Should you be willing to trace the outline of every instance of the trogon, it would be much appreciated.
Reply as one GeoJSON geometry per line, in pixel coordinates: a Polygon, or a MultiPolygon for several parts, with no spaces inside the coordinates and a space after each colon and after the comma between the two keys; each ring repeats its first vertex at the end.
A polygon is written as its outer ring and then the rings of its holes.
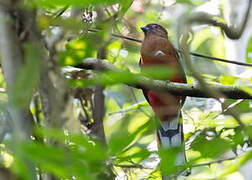
{"type": "MultiPolygon", "coordinates": [[[[165,28],[160,25],[156,24],[149,24],[141,28],[144,33],[144,40],[143,40],[140,52],[141,53],[140,62],[139,62],[141,69],[150,68],[166,67],[172,70],[172,75],[162,80],[180,83],[186,83],[186,77],[180,62],[179,55],[173,46],[168,39],[168,34],[165,28]]],[[[179,96],[174,95],[169,93],[152,90],[143,89],[143,93],[146,99],[152,108],[153,111],[160,121],[159,125],[157,129],[157,140],[159,147],[167,148],[180,147],[184,147],[183,126],[182,127],[181,109],[183,104],[185,100],[185,97],[179,96]]],[[[176,165],[184,165],[186,160],[185,157],[184,149],[180,152],[176,158],[176,165]]],[[[162,179],[167,179],[164,175],[162,179]]]]}

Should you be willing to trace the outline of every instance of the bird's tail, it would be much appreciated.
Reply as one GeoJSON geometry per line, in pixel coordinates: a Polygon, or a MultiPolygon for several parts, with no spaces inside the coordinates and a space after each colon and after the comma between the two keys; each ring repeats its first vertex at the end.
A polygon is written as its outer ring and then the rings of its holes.
{"type": "MultiPolygon", "coordinates": [[[[167,149],[170,148],[176,148],[176,147],[181,150],[177,153],[177,156],[175,162],[175,166],[181,166],[185,165],[186,161],[185,153],[184,148],[184,142],[183,129],[183,125],[181,120],[181,116],[180,111],[177,116],[171,120],[166,121],[162,121],[161,120],[160,125],[157,130],[157,138],[159,146],[160,147],[167,149]]],[[[162,179],[165,180],[172,179],[166,176],[162,176],[162,179]]],[[[168,163],[167,166],[169,165],[168,163]]]]}

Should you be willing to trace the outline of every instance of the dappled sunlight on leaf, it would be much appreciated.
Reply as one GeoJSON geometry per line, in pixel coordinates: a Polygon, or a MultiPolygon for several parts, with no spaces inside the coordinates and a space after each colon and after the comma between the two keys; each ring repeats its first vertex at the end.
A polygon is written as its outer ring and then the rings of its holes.
{"type": "Polygon", "coordinates": [[[63,66],[75,65],[80,62],[85,58],[88,57],[93,57],[95,54],[95,50],[91,47],[94,47],[94,45],[91,41],[91,38],[89,41],[84,38],[78,38],[66,44],[66,50],[60,53],[60,64],[63,66]]]}
{"type": "Polygon", "coordinates": [[[224,139],[216,137],[212,138],[209,140],[204,136],[202,135],[198,135],[191,144],[190,146],[192,150],[198,151],[201,153],[202,157],[206,157],[215,158],[219,156],[225,152],[226,150],[230,148],[230,142],[224,139]],[[211,148],[214,147],[216,148],[211,148]]]}
{"type": "MultiPolygon", "coordinates": [[[[243,179],[240,168],[252,159],[251,147],[252,135],[252,113],[250,100],[188,98],[182,110],[182,114],[187,164],[177,167],[178,154],[182,151],[181,147],[165,149],[159,146],[156,135],[156,131],[160,122],[140,89],[135,88],[144,79],[151,84],[152,79],[165,81],[177,75],[177,69],[160,66],[141,68],[139,65],[141,42],[145,37],[140,27],[150,23],[158,23],[168,30],[168,38],[175,48],[182,51],[180,59],[187,76],[187,83],[200,87],[199,83],[186,66],[182,48],[177,45],[185,35],[177,37],[178,31],[188,28],[177,29],[180,15],[184,15],[185,19],[195,12],[203,10],[207,12],[216,12],[215,19],[225,23],[223,16],[230,15],[225,6],[217,1],[193,0],[152,0],[148,1],[134,0],[27,0],[18,2],[13,0],[0,5],[0,16],[8,15],[7,22],[11,22],[7,36],[10,34],[20,52],[20,56],[24,56],[19,70],[13,73],[15,77],[13,88],[6,87],[6,72],[2,62],[0,80],[0,118],[0,171],[4,168],[23,180],[31,180],[34,173],[40,180],[49,175],[54,179],[71,180],[69,179],[94,180],[127,179],[131,180],[140,179],[161,180],[163,175],[176,175],[178,179],[194,180],[199,179],[243,179]],[[29,111],[29,118],[25,117],[28,127],[32,127],[29,132],[24,132],[27,136],[26,140],[16,141],[16,122],[19,118],[12,114],[8,99],[14,102],[18,111],[29,111]],[[121,71],[108,71],[94,67],[93,69],[79,69],[75,66],[83,61],[99,57],[99,62],[108,62],[117,67],[121,71]],[[186,168],[190,169],[192,173],[186,177],[180,177],[178,173],[186,168]],[[230,111],[235,111],[245,127],[240,126],[236,119],[230,115],[230,111]],[[54,120],[59,124],[58,129],[49,128],[54,120]],[[103,128],[106,138],[98,133],[103,133],[103,128]],[[44,78],[51,81],[42,82],[44,78]],[[74,128],[70,130],[69,125],[74,128]]],[[[239,76],[229,75],[229,66],[225,62],[212,61],[196,56],[191,56],[193,67],[208,84],[233,85],[252,95],[250,68],[244,68],[239,76]]],[[[227,38],[219,28],[200,22],[189,28],[187,43],[192,51],[221,58],[236,52],[228,52],[227,38]]],[[[252,63],[252,39],[247,44],[246,59],[248,63],[252,63]]],[[[11,56],[15,55],[15,48],[10,48],[11,56]]],[[[230,26],[235,22],[232,15],[229,24],[230,26]]],[[[0,21],[1,31],[5,28],[2,24],[6,21],[0,21]]],[[[11,41],[7,41],[4,45],[8,46],[11,41]]],[[[1,57],[3,63],[6,57],[1,57]]],[[[15,57],[10,57],[15,61],[15,57]]],[[[174,54],[173,49],[170,53],[174,54]]]]}

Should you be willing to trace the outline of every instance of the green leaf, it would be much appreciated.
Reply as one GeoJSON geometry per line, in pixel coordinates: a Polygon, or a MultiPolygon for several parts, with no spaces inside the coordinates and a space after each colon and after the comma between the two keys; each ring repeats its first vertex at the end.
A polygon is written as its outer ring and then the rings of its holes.
{"type": "Polygon", "coordinates": [[[150,152],[146,149],[146,146],[139,146],[138,144],[134,144],[134,146],[130,148],[126,149],[128,150],[126,151],[121,154],[117,155],[117,159],[115,159],[119,162],[117,163],[125,163],[140,162],[147,158],[152,153],[150,152]]]}
{"type": "Polygon", "coordinates": [[[219,156],[225,152],[229,147],[230,149],[230,144],[227,140],[217,137],[215,137],[209,140],[206,139],[206,136],[202,135],[198,135],[194,140],[191,145],[191,149],[197,151],[198,151],[201,153],[202,157],[207,158],[207,157],[211,158],[215,158],[219,156]]]}
{"type": "Polygon", "coordinates": [[[129,147],[133,142],[139,135],[144,133],[148,131],[149,133],[155,126],[155,124],[150,120],[145,123],[138,128],[132,132],[129,132],[128,130],[129,122],[128,118],[131,116],[127,115],[121,120],[122,122],[121,126],[111,135],[111,136],[108,143],[111,150],[112,154],[116,154],[118,155],[120,154],[129,148],[129,147]]]}
{"type": "Polygon", "coordinates": [[[25,180],[32,180],[30,169],[26,166],[25,161],[27,162],[27,159],[25,158],[21,155],[17,156],[16,155],[13,163],[11,166],[12,170],[17,174],[20,179],[25,180]]]}
{"type": "Polygon", "coordinates": [[[33,2],[37,5],[40,5],[49,7],[62,6],[73,5],[80,6],[97,5],[101,4],[105,5],[109,5],[114,4],[119,2],[121,1],[115,0],[52,0],[37,0],[33,2]]]}
{"type": "MultiPolygon", "coordinates": [[[[34,163],[44,171],[49,172],[60,178],[66,178],[70,179],[74,176],[78,179],[96,179],[98,175],[104,174],[109,167],[105,166],[105,162],[108,158],[107,150],[102,144],[97,141],[90,139],[88,139],[82,135],[78,134],[74,135],[70,133],[66,134],[61,130],[48,129],[44,128],[37,128],[35,131],[37,136],[41,136],[46,137],[47,142],[54,142],[53,145],[39,143],[33,142],[23,142],[19,144],[17,143],[15,144],[15,148],[18,149],[18,154],[14,154],[14,161],[20,159],[25,154],[26,159],[27,159],[34,163]]],[[[30,174],[25,171],[26,166],[17,164],[19,162],[18,160],[16,164],[14,163],[17,172],[19,173],[23,170],[27,174],[30,174]]]]}
{"type": "Polygon", "coordinates": [[[141,72],[144,76],[156,79],[165,79],[163,80],[167,79],[172,76],[175,72],[175,70],[170,67],[158,66],[153,66],[150,68],[143,68],[141,72]]]}
{"type": "Polygon", "coordinates": [[[72,144],[73,142],[77,148],[83,149],[79,152],[86,152],[81,156],[85,156],[85,160],[94,161],[99,161],[104,160],[107,158],[106,153],[106,149],[104,149],[102,145],[98,142],[89,140],[81,135],[75,134],[71,134],[67,135],[66,136],[64,132],[59,130],[47,128],[37,128],[35,131],[37,136],[46,137],[53,139],[54,142],[56,140],[62,143],[66,143],[64,142],[67,141],[72,144]],[[93,144],[94,142],[95,146],[93,144]]]}
{"type": "Polygon", "coordinates": [[[232,139],[236,146],[239,145],[243,146],[245,137],[244,132],[243,134],[240,128],[235,128],[234,131],[235,129],[235,133],[232,138],[232,139]]]}
{"type": "Polygon", "coordinates": [[[228,104],[230,104],[229,107],[230,107],[237,112],[241,113],[240,114],[244,113],[251,112],[250,101],[251,100],[242,100],[244,101],[237,100],[227,99],[224,101],[228,104]]]}
{"type": "Polygon", "coordinates": [[[247,152],[246,154],[239,158],[237,158],[237,160],[229,165],[223,172],[222,170],[221,176],[220,174],[219,179],[224,179],[227,175],[232,173],[236,171],[243,165],[247,162],[252,159],[252,151],[247,152]]]}
{"type": "Polygon", "coordinates": [[[94,42],[91,40],[93,39],[92,36],[89,36],[85,38],[77,38],[74,40],[66,44],[66,50],[60,53],[59,56],[59,60],[61,65],[63,66],[67,66],[71,65],[73,66],[77,64],[87,57],[94,57],[96,48],[95,50],[94,42]]]}
{"type": "Polygon", "coordinates": [[[251,37],[248,43],[247,49],[246,52],[246,62],[248,63],[252,63],[252,37],[251,37]]]}
{"type": "Polygon", "coordinates": [[[93,79],[75,80],[72,79],[68,82],[73,86],[83,86],[102,85],[111,85],[125,83],[135,82],[135,77],[140,75],[130,73],[130,72],[109,71],[105,71],[105,72],[96,74],[93,79]]]}
{"type": "Polygon", "coordinates": [[[224,85],[233,85],[237,82],[238,78],[233,76],[225,75],[221,75],[220,78],[220,83],[224,85]]]}
{"type": "Polygon", "coordinates": [[[123,16],[125,14],[132,4],[134,0],[124,0],[120,2],[120,7],[119,16],[120,20],[123,16]]]}
{"type": "Polygon", "coordinates": [[[116,102],[120,108],[123,108],[124,104],[125,104],[126,100],[125,96],[121,93],[113,91],[106,90],[104,93],[105,93],[106,98],[110,98],[114,100],[116,102]]]}
{"type": "Polygon", "coordinates": [[[243,86],[238,86],[239,88],[250,95],[252,95],[252,88],[248,86],[242,85],[243,86]]]}
{"type": "Polygon", "coordinates": [[[205,28],[200,31],[196,33],[195,34],[192,42],[191,45],[192,50],[195,51],[203,47],[203,43],[212,38],[213,36],[212,32],[211,32],[210,28],[205,28]]]}
{"type": "Polygon", "coordinates": [[[183,167],[180,167],[176,165],[176,160],[178,155],[183,152],[183,148],[179,147],[174,147],[172,148],[167,148],[169,149],[164,148],[160,148],[159,151],[159,155],[161,159],[160,165],[162,174],[166,175],[170,175],[175,173],[181,170],[182,170],[183,167]]]}
{"type": "Polygon", "coordinates": [[[176,0],[176,3],[185,4],[190,5],[194,5],[191,0],[176,0]]]}
{"type": "Polygon", "coordinates": [[[43,145],[43,144],[28,143],[26,144],[22,144],[20,148],[26,153],[28,158],[29,158],[37,164],[43,169],[47,171],[51,172],[58,176],[58,177],[69,178],[71,177],[69,166],[63,165],[70,162],[71,160],[68,154],[64,152],[64,150],[60,148],[56,147],[43,145]]]}

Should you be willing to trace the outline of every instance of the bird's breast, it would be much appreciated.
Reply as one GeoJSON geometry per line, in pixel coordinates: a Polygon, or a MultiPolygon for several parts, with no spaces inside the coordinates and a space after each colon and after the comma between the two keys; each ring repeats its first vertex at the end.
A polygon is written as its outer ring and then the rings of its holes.
{"type": "Polygon", "coordinates": [[[148,56],[141,56],[141,60],[140,58],[142,68],[150,68],[154,67],[156,68],[160,67],[163,68],[168,67],[166,68],[172,69],[173,74],[169,77],[165,78],[168,80],[174,82],[183,83],[183,77],[181,74],[180,70],[179,65],[175,57],[173,56],[169,56],[165,55],[164,57],[148,56]]]}

